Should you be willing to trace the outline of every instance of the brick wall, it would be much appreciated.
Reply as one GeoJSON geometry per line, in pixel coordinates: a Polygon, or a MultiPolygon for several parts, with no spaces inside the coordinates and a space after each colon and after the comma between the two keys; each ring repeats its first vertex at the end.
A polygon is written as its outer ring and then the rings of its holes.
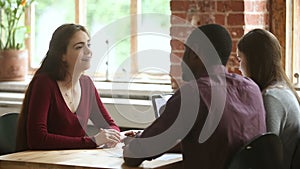
{"type": "Polygon", "coordinates": [[[172,78],[171,85],[175,89],[182,84],[181,73],[181,67],[180,65],[184,50],[184,42],[193,28],[190,24],[197,26],[210,23],[215,23],[220,24],[227,28],[231,35],[233,42],[233,47],[231,56],[227,64],[227,69],[231,72],[240,73],[238,69],[238,63],[235,59],[236,51],[236,45],[238,40],[243,34],[256,27],[269,29],[269,4],[268,0],[171,0],[170,4],[172,16],[171,21],[171,27],[170,32],[172,37],[171,44],[172,51],[171,54],[171,63],[170,74],[172,78]]]}

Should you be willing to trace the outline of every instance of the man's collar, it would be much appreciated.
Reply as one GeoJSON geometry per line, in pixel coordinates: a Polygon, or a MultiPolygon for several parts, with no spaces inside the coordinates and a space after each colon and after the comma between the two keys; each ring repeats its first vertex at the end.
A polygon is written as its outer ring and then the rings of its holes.
{"type": "Polygon", "coordinates": [[[227,71],[224,65],[214,65],[212,66],[208,67],[210,68],[206,67],[206,71],[199,74],[199,77],[203,77],[211,75],[219,75],[227,73],[227,71]]]}

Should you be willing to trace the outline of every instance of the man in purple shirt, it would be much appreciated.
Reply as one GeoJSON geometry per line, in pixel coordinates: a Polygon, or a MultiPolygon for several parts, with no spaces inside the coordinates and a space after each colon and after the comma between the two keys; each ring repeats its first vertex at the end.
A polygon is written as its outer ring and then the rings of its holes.
{"type": "Polygon", "coordinates": [[[182,64],[183,80],[188,82],[184,85],[169,99],[161,116],[157,119],[138,136],[125,143],[124,152],[124,156],[125,164],[132,166],[137,166],[145,160],[151,160],[170,150],[176,145],[180,145],[183,156],[183,160],[184,168],[190,169],[196,167],[206,169],[226,169],[233,155],[243,145],[254,137],[262,133],[266,132],[265,117],[265,112],[260,90],[256,84],[251,80],[236,74],[231,74],[226,71],[225,66],[231,51],[232,45],[231,38],[227,30],[222,26],[215,24],[208,24],[196,28],[190,35],[185,44],[185,51],[182,64]]]}

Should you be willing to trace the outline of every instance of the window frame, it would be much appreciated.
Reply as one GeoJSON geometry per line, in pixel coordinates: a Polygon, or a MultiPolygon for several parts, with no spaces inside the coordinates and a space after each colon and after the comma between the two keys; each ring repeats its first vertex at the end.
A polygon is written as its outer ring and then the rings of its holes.
{"type": "MultiPolygon", "coordinates": [[[[32,5],[27,9],[26,8],[25,17],[25,25],[29,27],[30,27],[30,34],[25,40],[25,46],[28,50],[29,57],[28,58],[28,75],[33,75],[37,68],[32,67],[31,62],[31,57],[33,53],[34,49],[34,45],[35,33],[34,35],[35,29],[35,25],[34,27],[35,21],[35,8],[34,4],[30,4],[32,5]]],[[[86,25],[86,12],[87,0],[74,0],[75,2],[75,19],[74,23],[77,24],[86,25]]],[[[136,74],[138,71],[138,65],[137,56],[134,54],[137,53],[138,47],[138,37],[136,36],[131,36],[130,39],[130,50],[131,70],[130,74],[136,74]]],[[[138,7],[139,3],[138,0],[130,0],[130,14],[132,18],[130,26],[131,30],[131,35],[137,35],[137,29],[138,24],[137,21],[138,7]]],[[[171,78],[169,79],[161,80],[157,79],[152,82],[142,82],[145,83],[152,83],[171,84],[171,78]],[[166,83],[167,80],[169,80],[169,83],[166,83]]]]}
{"type": "MultiPolygon", "coordinates": [[[[35,25],[34,27],[35,19],[35,8],[34,4],[35,3],[31,4],[29,8],[26,9],[25,14],[25,25],[29,27],[30,28],[30,32],[28,37],[25,40],[25,46],[28,51],[28,74],[32,76],[37,69],[38,68],[33,68],[31,64],[31,57],[34,50],[34,45],[35,33],[34,35],[35,29],[35,25]]],[[[85,15],[86,13],[86,0],[75,0],[75,19],[74,23],[79,24],[85,25],[86,21],[85,15]]]]}
{"type": "Polygon", "coordinates": [[[296,89],[300,91],[300,85],[297,80],[295,76],[296,73],[300,74],[300,66],[298,65],[300,60],[300,55],[297,55],[297,50],[299,50],[300,41],[299,39],[299,35],[300,27],[299,29],[300,23],[300,14],[299,10],[300,6],[300,1],[296,0],[290,0],[286,1],[286,42],[285,63],[286,66],[285,69],[287,75],[295,85],[296,89]]]}

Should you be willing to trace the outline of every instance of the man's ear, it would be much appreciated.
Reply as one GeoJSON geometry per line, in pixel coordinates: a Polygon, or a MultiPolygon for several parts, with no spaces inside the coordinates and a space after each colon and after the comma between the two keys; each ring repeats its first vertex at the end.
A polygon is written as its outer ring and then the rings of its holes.
{"type": "Polygon", "coordinates": [[[200,52],[196,52],[192,51],[190,55],[191,59],[191,60],[196,61],[202,60],[200,59],[201,57],[201,53],[200,52]]]}
{"type": "Polygon", "coordinates": [[[191,59],[196,60],[200,59],[202,54],[199,46],[197,45],[192,45],[191,48],[191,52],[190,56],[191,54],[191,59]]]}

